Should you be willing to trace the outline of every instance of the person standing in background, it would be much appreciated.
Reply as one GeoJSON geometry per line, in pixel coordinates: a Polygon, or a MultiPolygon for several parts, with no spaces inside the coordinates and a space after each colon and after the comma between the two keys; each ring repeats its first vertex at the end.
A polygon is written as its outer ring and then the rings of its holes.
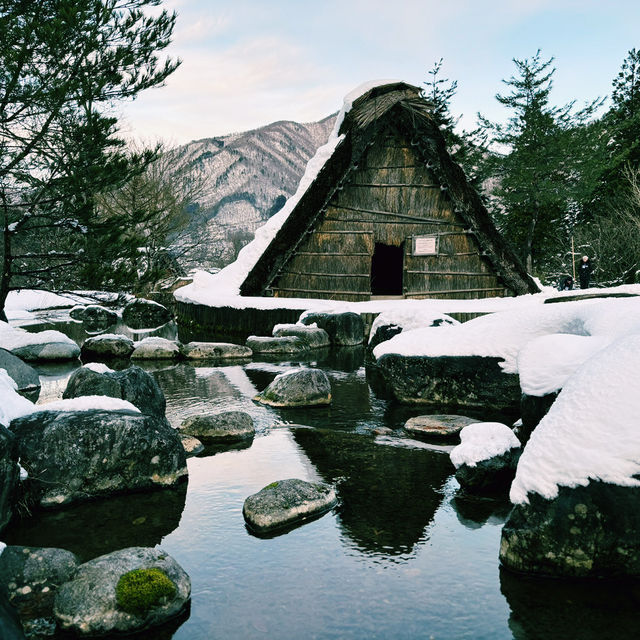
{"type": "Polygon", "coordinates": [[[590,279],[593,268],[592,264],[588,256],[583,256],[578,268],[579,274],[580,288],[585,289],[589,288],[590,279]]]}

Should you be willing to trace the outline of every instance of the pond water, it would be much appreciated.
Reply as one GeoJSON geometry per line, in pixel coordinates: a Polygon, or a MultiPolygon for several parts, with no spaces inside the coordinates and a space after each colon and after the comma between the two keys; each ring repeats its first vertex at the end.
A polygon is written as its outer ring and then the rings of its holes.
{"type": "MultiPolygon", "coordinates": [[[[397,407],[375,395],[367,382],[361,349],[318,355],[306,362],[254,362],[226,366],[144,365],[158,381],[167,398],[167,417],[175,427],[188,415],[209,411],[240,409],[252,414],[258,432],[252,443],[229,451],[210,450],[188,461],[189,481],[177,489],[121,497],[35,515],[13,525],[2,535],[8,544],[66,547],[85,560],[127,546],[159,544],[185,568],[192,580],[192,602],[188,614],[164,628],[139,636],[146,639],[363,638],[527,638],[639,638],[638,586],[603,583],[576,584],[524,578],[499,570],[498,555],[501,528],[510,506],[503,502],[461,498],[445,448],[432,447],[405,437],[400,428],[407,418],[422,411],[397,407]],[[243,499],[275,480],[291,477],[336,483],[340,505],[323,517],[271,538],[257,538],[243,525],[243,499]],[[280,372],[294,366],[320,367],[330,376],[335,397],[331,407],[308,409],[275,409],[256,404],[250,399],[280,372]],[[385,426],[395,430],[391,435],[376,436],[373,429],[385,426]]],[[[75,364],[41,367],[44,399],[59,397],[75,364]]]]}

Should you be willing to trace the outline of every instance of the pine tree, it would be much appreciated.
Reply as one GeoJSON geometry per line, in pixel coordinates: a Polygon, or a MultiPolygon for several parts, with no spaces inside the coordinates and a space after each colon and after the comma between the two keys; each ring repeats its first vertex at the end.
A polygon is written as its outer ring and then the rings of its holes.
{"type": "MultiPolygon", "coordinates": [[[[134,98],[141,90],[161,85],[180,63],[169,60],[161,62],[157,54],[169,44],[175,21],[175,13],[146,11],[161,2],[156,0],[0,0],[0,185],[0,233],[2,237],[0,287],[0,319],[8,292],[17,286],[50,286],[58,281],[70,284],[68,276],[78,260],[91,254],[88,242],[95,216],[94,194],[121,184],[142,170],[154,153],[128,155],[118,134],[117,122],[108,112],[115,101],[134,98]]],[[[99,274],[99,256],[93,256],[87,276],[99,274]]]]}
{"type": "Polygon", "coordinates": [[[562,240],[575,219],[581,196],[580,167],[585,163],[584,148],[577,142],[586,136],[587,122],[602,101],[596,100],[580,110],[575,111],[573,102],[560,108],[550,105],[554,59],[542,60],[539,50],[531,59],[515,60],[516,74],[503,83],[512,90],[506,95],[497,94],[495,98],[511,112],[508,122],[503,125],[494,123],[480,116],[481,127],[488,133],[496,151],[487,159],[488,171],[496,177],[498,185],[493,194],[493,213],[504,234],[515,247],[531,273],[540,268],[558,240],[562,240]]]}

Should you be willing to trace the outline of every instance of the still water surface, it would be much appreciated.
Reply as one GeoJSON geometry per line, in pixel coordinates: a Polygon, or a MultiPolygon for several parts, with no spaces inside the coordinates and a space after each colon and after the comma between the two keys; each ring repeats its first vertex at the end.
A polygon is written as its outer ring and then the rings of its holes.
{"type": "MultiPolygon", "coordinates": [[[[251,413],[258,432],[251,445],[224,451],[209,450],[189,462],[189,481],[178,489],[116,498],[37,515],[11,527],[4,537],[8,543],[69,548],[85,560],[127,546],[161,544],[192,577],[192,601],[188,617],[143,637],[182,640],[276,638],[388,639],[433,638],[439,639],[638,638],[640,629],[637,611],[640,590],[636,585],[578,584],[532,580],[500,571],[497,561],[501,527],[510,507],[502,502],[461,499],[447,453],[404,437],[400,428],[406,418],[421,411],[393,406],[371,392],[362,363],[362,351],[324,354],[306,362],[253,362],[227,366],[147,365],[167,395],[167,417],[175,427],[189,414],[237,409],[251,413]],[[244,499],[272,481],[292,477],[337,483],[340,505],[317,520],[271,538],[257,538],[246,530],[241,511],[244,499]],[[294,365],[322,367],[332,380],[334,400],[332,407],[312,409],[273,409],[256,404],[250,399],[279,373],[294,365]],[[384,426],[396,429],[392,435],[376,436],[372,430],[384,426]]],[[[59,398],[75,365],[42,367],[43,399],[59,398]]]]}

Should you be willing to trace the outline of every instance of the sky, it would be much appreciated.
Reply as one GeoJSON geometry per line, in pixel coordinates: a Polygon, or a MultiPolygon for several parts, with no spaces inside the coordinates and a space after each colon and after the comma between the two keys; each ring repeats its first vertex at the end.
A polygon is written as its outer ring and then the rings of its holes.
{"type": "Polygon", "coordinates": [[[399,79],[422,87],[434,63],[443,57],[442,76],[458,82],[458,89],[452,103],[452,114],[460,117],[459,128],[474,128],[477,111],[495,121],[505,121],[507,114],[494,97],[508,88],[501,82],[514,74],[513,59],[531,58],[540,48],[544,59],[555,57],[556,71],[551,101],[560,105],[575,99],[580,105],[611,92],[611,84],[630,48],[640,48],[640,0],[497,0],[322,0],[310,2],[287,0],[164,0],[162,6],[178,14],[173,42],[165,53],[183,62],[162,88],[147,90],[134,101],[120,107],[124,133],[146,142],[162,140],[171,145],[252,129],[280,120],[317,121],[340,109],[343,96],[362,83],[379,78],[399,79]]]}

